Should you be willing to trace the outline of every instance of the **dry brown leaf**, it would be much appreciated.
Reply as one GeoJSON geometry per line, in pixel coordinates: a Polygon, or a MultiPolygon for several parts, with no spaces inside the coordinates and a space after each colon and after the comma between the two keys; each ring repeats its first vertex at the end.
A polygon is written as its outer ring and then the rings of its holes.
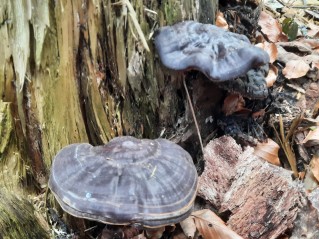
{"type": "Polygon", "coordinates": [[[277,60],[280,62],[286,63],[285,64],[291,60],[302,60],[302,57],[299,56],[293,53],[289,52],[277,43],[276,46],[277,46],[278,54],[277,60]]]}
{"type": "Polygon", "coordinates": [[[265,109],[261,109],[257,111],[252,113],[251,115],[253,119],[257,120],[259,118],[263,118],[265,115],[265,109]]]}
{"type": "Polygon", "coordinates": [[[305,63],[309,64],[313,63],[311,64],[315,64],[319,63],[319,55],[311,54],[312,55],[307,55],[301,58],[303,59],[305,63]]]}
{"type": "Polygon", "coordinates": [[[318,98],[315,104],[314,103],[312,115],[315,116],[317,116],[319,113],[319,100],[318,98]]]}
{"type": "Polygon", "coordinates": [[[228,24],[225,18],[224,17],[223,13],[219,11],[217,14],[215,25],[221,28],[228,30],[229,28],[228,24]]]}
{"type": "Polygon", "coordinates": [[[214,238],[227,239],[243,239],[243,238],[226,226],[224,222],[214,213],[210,210],[206,209],[198,211],[192,213],[197,229],[201,235],[205,238],[210,239],[214,238]]]}
{"type": "Polygon", "coordinates": [[[282,41],[282,37],[283,35],[281,26],[277,20],[275,19],[270,15],[263,11],[262,11],[260,15],[259,21],[258,23],[261,27],[261,31],[266,35],[271,42],[275,42],[282,41]]]}
{"type": "Polygon", "coordinates": [[[276,44],[272,43],[265,42],[261,43],[256,44],[256,46],[261,48],[267,52],[270,57],[270,61],[268,62],[273,63],[277,58],[278,52],[276,44]]]}
{"type": "Polygon", "coordinates": [[[304,187],[307,192],[311,192],[312,191],[316,188],[318,187],[318,182],[314,176],[311,170],[310,169],[310,165],[309,165],[307,170],[305,176],[303,183],[304,187]]]}
{"type": "Polygon", "coordinates": [[[282,72],[284,76],[288,79],[293,79],[301,77],[306,75],[310,68],[309,64],[306,63],[302,60],[290,60],[292,61],[288,61],[285,67],[282,72]]]}
{"type": "Polygon", "coordinates": [[[313,61],[312,66],[317,68],[318,70],[319,68],[319,62],[314,62],[313,61]]]}
{"type": "Polygon", "coordinates": [[[258,45],[260,43],[262,43],[266,41],[265,37],[263,35],[260,31],[257,31],[255,34],[255,44],[258,45]]]}
{"type": "Polygon", "coordinates": [[[267,77],[265,79],[267,84],[267,88],[268,87],[274,86],[273,85],[277,79],[278,75],[278,70],[276,66],[272,65],[269,66],[269,71],[267,77]]]}
{"type": "Polygon", "coordinates": [[[311,29],[308,31],[307,30],[307,35],[313,38],[318,38],[319,36],[319,26],[311,23],[308,23],[307,26],[308,27],[311,29]]]}
{"type": "MultiPolygon", "coordinates": [[[[303,123],[308,127],[315,126],[319,126],[319,119],[309,118],[305,117],[303,120],[303,123]]],[[[318,100],[314,106],[315,110],[319,108],[319,98],[318,100]]],[[[312,115],[316,115],[318,114],[314,114],[312,115]]]]}
{"type": "Polygon", "coordinates": [[[311,48],[311,49],[315,49],[319,48],[319,39],[309,39],[302,37],[303,38],[299,38],[297,41],[302,43],[311,48]]]}
{"type": "Polygon", "coordinates": [[[298,41],[292,41],[290,42],[280,42],[275,44],[278,46],[280,46],[289,51],[293,53],[297,53],[295,54],[300,55],[311,54],[312,52],[312,48],[308,44],[298,41]]]}
{"type": "Polygon", "coordinates": [[[303,141],[302,143],[306,146],[308,147],[318,145],[319,143],[319,127],[317,127],[313,130],[310,130],[306,137],[303,141]]]}
{"type": "Polygon", "coordinates": [[[184,233],[187,237],[188,238],[193,238],[196,232],[196,226],[194,220],[195,219],[191,216],[187,218],[181,222],[180,221],[180,225],[184,233]]]}
{"type": "Polygon", "coordinates": [[[319,181],[319,156],[315,155],[314,155],[312,159],[310,164],[312,173],[313,173],[313,176],[317,179],[315,180],[319,181]]]}
{"type": "Polygon", "coordinates": [[[278,50],[278,55],[277,60],[286,64],[290,61],[294,60],[298,61],[303,61],[307,64],[317,65],[318,62],[319,64],[319,56],[318,54],[314,54],[306,55],[302,57],[295,54],[286,50],[281,46],[277,43],[276,45],[278,50]]]}
{"type": "Polygon", "coordinates": [[[270,163],[275,165],[280,166],[280,161],[278,155],[279,148],[280,148],[278,144],[272,140],[273,139],[268,138],[267,142],[263,143],[258,143],[256,147],[254,149],[254,155],[255,155],[265,160],[270,163]]]}
{"type": "Polygon", "coordinates": [[[244,109],[245,103],[245,102],[243,98],[240,94],[238,94],[234,93],[236,94],[231,94],[227,96],[224,100],[224,102],[222,108],[223,113],[227,116],[244,109]]]}

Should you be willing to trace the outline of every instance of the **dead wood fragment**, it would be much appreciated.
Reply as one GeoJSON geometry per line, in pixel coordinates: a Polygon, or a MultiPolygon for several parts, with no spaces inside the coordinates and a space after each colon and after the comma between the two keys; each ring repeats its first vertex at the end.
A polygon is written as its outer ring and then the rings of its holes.
{"type": "Polygon", "coordinates": [[[292,181],[291,172],[282,168],[271,165],[267,162],[263,162],[254,156],[250,156],[238,164],[237,169],[237,174],[231,187],[226,194],[220,212],[229,211],[232,213],[227,224],[235,231],[246,238],[252,238],[265,239],[276,238],[293,226],[294,221],[303,203],[303,197],[302,190],[297,182],[292,181]]]}
{"type": "Polygon", "coordinates": [[[235,166],[237,162],[239,156],[242,151],[240,146],[236,144],[235,140],[228,136],[224,136],[212,141],[204,148],[205,169],[203,173],[199,179],[199,184],[198,195],[203,198],[207,200],[215,206],[219,208],[223,200],[224,195],[227,191],[230,186],[232,180],[235,175],[235,166]]]}
{"type": "Polygon", "coordinates": [[[265,239],[276,238],[288,229],[293,227],[293,223],[301,207],[304,203],[304,197],[303,192],[298,183],[292,180],[292,172],[270,164],[259,159],[252,154],[252,148],[242,151],[232,138],[225,136],[211,141],[204,149],[206,162],[205,169],[199,180],[199,195],[208,200],[218,208],[221,213],[231,213],[227,224],[233,230],[245,238],[252,238],[265,239]]]}

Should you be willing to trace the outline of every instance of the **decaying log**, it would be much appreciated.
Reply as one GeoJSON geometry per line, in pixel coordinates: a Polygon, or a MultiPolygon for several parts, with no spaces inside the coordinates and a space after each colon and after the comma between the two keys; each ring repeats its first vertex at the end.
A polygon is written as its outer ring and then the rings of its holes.
{"type": "Polygon", "coordinates": [[[300,209],[304,204],[305,198],[300,184],[292,179],[291,172],[280,167],[275,166],[261,160],[252,154],[252,148],[242,151],[232,138],[224,136],[211,142],[206,146],[204,157],[206,161],[205,169],[199,180],[200,190],[199,188],[200,196],[210,201],[222,213],[230,215],[227,224],[236,232],[245,238],[252,238],[265,239],[276,238],[292,227],[295,220],[300,209]],[[216,186],[216,180],[217,178],[219,185],[216,186]]]}

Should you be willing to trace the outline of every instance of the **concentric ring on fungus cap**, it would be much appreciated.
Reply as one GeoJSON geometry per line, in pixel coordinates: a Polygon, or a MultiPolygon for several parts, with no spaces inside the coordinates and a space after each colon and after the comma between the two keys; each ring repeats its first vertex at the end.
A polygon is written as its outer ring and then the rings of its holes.
{"type": "Polygon", "coordinates": [[[267,64],[269,61],[269,56],[267,52],[251,44],[248,38],[243,35],[234,33],[210,24],[204,24],[193,21],[184,21],[174,25],[161,27],[155,32],[154,43],[162,63],[166,67],[173,70],[183,71],[190,69],[195,69],[200,71],[206,75],[210,80],[217,82],[232,80],[247,73],[251,69],[267,64]]]}
{"type": "Polygon", "coordinates": [[[62,208],[68,213],[74,216],[102,222],[108,224],[124,225],[129,224],[139,224],[144,227],[157,227],[177,223],[184,219],[191,213],[197,189],[197,173],[191,157],[183,148],[165,139],[158,139],[154,140],[144,139],[140,140],[129,136],[123,136],[114,139],[104,146],[93,146],[87,143],[73,144],[64,148],[55,156],[52,166],[49,182],[49,186],[62,208]]]}

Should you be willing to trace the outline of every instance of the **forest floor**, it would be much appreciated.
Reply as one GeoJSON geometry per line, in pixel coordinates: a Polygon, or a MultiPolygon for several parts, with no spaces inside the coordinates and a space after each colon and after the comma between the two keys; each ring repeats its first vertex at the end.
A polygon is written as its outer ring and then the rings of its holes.
{"type": "MultiPolygon", "coordinates": [[[[318,145],[319,141],[319,41],[318,10],[319,6],[317,1],[283,1],[269,0],[264,2],[264,7],[260,14],[257,31],[249,31],[249,26],[254,24],[254,9],[251,15],[247,14],[247,6],[236,5],[232,8],[227,5],[221,7],[221,12],[217,18],[216,25],[247,35],[258,46],[267,51],[270,57],[270,68],[266,79],[270,94],[268,99],[252,101],[237,94],[228,93],[221,108],[222,113],[237,121],[224,126],[232,129],[226,131],[237,141],[225,136],[211,141],[204,147],[204,156],[205,168],[199,180],[199,196],[205,200],[206,208],[211,208],[219,213],[229,227],[244,238],[319,238],[318,218],[319,202],[319,149],[318,145]],[[238,149],[238,142],[243,147],[238,149]],[[248,117],[254,118],[251,122],[248,117]],[[233,129],[239,125],[238,130],[233,129]]],[[[196,220],[210,221],[211,225],[220,225],[211,217],[195,216],[195,228],[206,238],[241,238],[227,232],[222,226],[209,227],[207,223],[198,223],[196,220]]],[[[224,123],[229,118],[223,118],[224,123]]],[[[208,213],[201,211],[201,215],[208,213]]],[[[187,231],[182,223],[183,230],[187,231]]],[[[260,1],[247,1],[256,3],[260,1]]]]}
{"type": "MultiPolygon", "coordinates": [[[[228,122],[224,127],[204,136],[204,149],[202,154],[199,146],[194,154],[198,156],[197,165],[200,171],[198,197],[196,203],[195,210],[188,219],[175,226],[165,228],[164,234],[157,232],[148,238],[171,238],[175,239],[198,238],[216,238],[229,239],[234,238],[279,239],[319,238],[319,117],[319,1],[308,1],[266,0],[262,9],[259,0],[249,0],[247,5],[220,6],[221,12],[217,15],[216,25],[243,34],[248,34],[252,42],[266,51],[270,55],[269,71],[266,81],[269,88],[269,95],[266,99],[252,100],[235,93],[227,93],[220,106],[222,115],[229,118],[212,118],[206,117],[198,120],[207,124],[213,121],[220,127],[217,121],[228,122]],[[260,13],[259,19],[252,17],[260,13]],[[250,26],[255,26],[251,32],[250,26]]],[[[92,232],[92,239],[97,227],[100,231],[97,237],[103,239],[116,238],[114,232],[123,236],[117,238],[147,238],[146,233],[127,227],[121,229],[112,227],[101,229],[98,225],[92,232]]],[[[178,142],[183,141],[185,127],[182,123],[185,119],[181,119],[175,133],[181,136],[178,142]]],[[[189,137],[192,141],[196,141],[197,131],[193,128],[191,135],[196,137],[189,137]]],[[[55,235],[59,238],[68,237],[61,231],[57,231],[55,235]]],[[[77,238],[73,235],[69,238],[77,238]]]]}

